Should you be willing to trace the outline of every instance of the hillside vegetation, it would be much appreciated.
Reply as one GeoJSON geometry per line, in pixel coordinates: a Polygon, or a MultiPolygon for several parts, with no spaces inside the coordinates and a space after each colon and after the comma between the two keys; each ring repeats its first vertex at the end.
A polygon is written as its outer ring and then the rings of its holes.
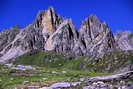
{"type": "Polygon", "coordinates": [[[19,57],[16,59],[14,60],[17,60],[13,62],[16,64],[31,65],[33,65],[45,67],[52,67],[56,68],[65,69],[79,70],[91,72],[109,72],[122,71],[126,71],[128,69],[130,70],[132,66],[131,65],[133,61],[133,51],[117,51],[109,53],[102,55],[101,55],[97,58],[94,56],[83,56],[75,58],[69,57],[67,57],[61,54],[58,54],[54,52],[47,52],[39,51],[36,51],[29,53],[19,57]]]}

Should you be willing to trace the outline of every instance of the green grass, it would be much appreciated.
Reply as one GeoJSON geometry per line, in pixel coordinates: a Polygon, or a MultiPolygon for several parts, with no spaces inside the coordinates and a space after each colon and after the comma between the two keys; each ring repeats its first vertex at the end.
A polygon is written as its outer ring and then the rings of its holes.
{"type": "Polygon", "coordinates": [[[107,53],[97,60],[94,59],[90,56],[83,56],[75,58],[65,56],[61,54],[58,54],[54,52],[48,52],[38,51],[34,51],[21,56],[15,59],[17,60],[13,62],[16,65],[20,64],[27,65],[31,65],[37,68],[35,69],[37,70],[27,71],[22,71],[25,72],[37,72],[42,74],[30,75],[31,76],[22,75],[13,75],[10,73],[21,72],[19,71],[13,70],[6,67],[2,65],[0,65],[0,89],[4,88],[5,89],[10,89],[11,87],[15,87],[19,85],[23,85],[24,81],[35,82],[43,82],[43,83],[51,81],[76,81],[80,78],[90,76],[88,77],[97,76],[109,75],[113,72],[127,66],[128,65],[133,63],[133,51],[125,51],[127,52],[121,51],[116,51],[111,53],[107,53]],[[64,70],[67,73],[63,73],[64,70]],[[54,72],[58,74],[53,74],[54,72]],[[46,78],[46,80],[43,79],[46,78]],[[2,74],[3,73],[5,74],[2,74]]]}
{"type": "Polygon", "coordinates": [[[3,89],[7,88],[12,87],[19,84],[23,84],[25,82],[23,81],[36,82],[46,82],[44,81],[43,80],[43,78],[47,78],[47,80],[45,81],[50,81],[54,80],[59,81],[67,80],[69,78],[63,75],[53,75],[45,73],[46,74],[36,75],[31,76],[17,75],[6,75],[8,74],[2,75],[0,73],[0,78],[1,80],[0,84],[1,88],[5,88],[3,89]]]}
{"type": "MultiPolygon", "coordinates": [[[[74,70],[70,70],[66,69],[67,70],[54,68],[39,67],[35,70],[23,71],[24,72],[36,72],[40,73],[41,71],[41,74],[29,75],[20,75],[10,74],[12,73],[10,72],[15,70],[8,69],[10,68],[3,67],[3,70],[1,71],[2,73],[0,75],[0,89],[13,89],[19,85],[24,85],[24,81],[28,81],[28,83],[34,82],[38,83],[36,82],[44,82],[42,83],[53,81],[77,81],[79,78],[89,76],[99,76],[108,75],[111,73],[100,73],[90,72],[86,72],[74,70]],[[67,73],[63,73],[64,70],[67,73]],[[52,73],[54,72],[58,73],[56,74],[52,73]],[[46,78],[45,80],[43,79],[46,78]],[[2,74],[3,73],[5,74],[2,74]]],[[[21,71],[14,71],[16,72],[20,72],[21,71]]]]}
{"type": "Polygon", "coordinates": [[[92,70],[99,72],[106,72],[104,71],[109,72],[113,72],[121,69],[122,68],[127,67],[127,65],[131,64],[130,61],[133,60],[133,54],[132,56],[133,52],[133,51],[126,51],[128,52],[120,51],[116,51],[114,52],[105,54],[102,58],[97,61],[93,60],[92,61],[88,63],[88,66],[92,68],[92,70]]]}
{"type": "Polygon", "coordinates": [[[127,52],[121,51],[117,51],[109,53],[108,53],[104,55],[100,58],[96,60],[94,59],[90,56],[83,56],[71,59],[70,58],[72,57],[67,57],[61,54],[58,54],[54,52],[48,52],[38,51],[34,51],[36,52],[29,53],[24,55],[17,58],[17,61],[13,62],[16,64],[33,65],[44,67],[57,68],[65,69],[76,70],[80,70],[90,72],[113,72],[128,65],[128,64],[132,64],[133,62],[133,51],[125,51],[127,52]]]}
{"type": "Polygon", "coordinates": [[[104,55],[100,58],[99,58],[96,60],[91,58],[91,56],[82,56],[74,59],[68,62],[66,62],[62,68],[66,69],[70,69],[79,70],[91,72],[113,72],[118,70],[119,71],[120,69],[125,67],[130,64],[133,64],[133,51],[126,51],[128,52],[120,51],[116,51],[114,52],[108,53],[104,55]]]}
{"type": "Polygon", "coordinates": [[[61,66],[67,61],[65,56],[64,56],[60,54],[58,54],[54,52],[47,52],[39,51],[35,51],[30,53],[29,53],[19,57],[16,59],[18,61],[15,61],[15,64],[19,64],[30,65],[42,66],[53,67],[60,67],[61,66]]]}
{"type": "Polygon", "coordinates": [[[61,67],[65,69],[78,70],[85,70],[86,69],[86,65],[88,62],[87,61],[89,60],[89,57],[83,56],[76,58],[65,63],[63,67],[61,67]],[[86,60],[87,58],[88,60],[86,60]]]}

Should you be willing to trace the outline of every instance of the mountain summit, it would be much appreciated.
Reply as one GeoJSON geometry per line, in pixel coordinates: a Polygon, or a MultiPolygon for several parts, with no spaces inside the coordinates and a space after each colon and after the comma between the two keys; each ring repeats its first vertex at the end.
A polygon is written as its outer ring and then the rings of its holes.
{"type": "Polygon", "coordinates": [[[73,24],[71,19],[64,18],[57,14],[52,6],[47,9],[49,10],[41,11],[38,13],[36,18],[33,23],[22,29],[14,27],[9,30],[4,31],[0,33],[0,62],[3,63],[7,62],[9,60],[17,57],[31,51],[38,50],[49,51],[53,51],[67,55],[77,56],[92,55],[103,54],[107,52],[111,52],[117,50],[133,50],[133,33],[127,32],[121,32],[114,36],[111,30],[105,22],[100,21],[96,15],[91,15],[83,21],[81,26],[79,30],[77,30],[73,24]],[[122,35],[126,33],[126,37],[122,35]]]}

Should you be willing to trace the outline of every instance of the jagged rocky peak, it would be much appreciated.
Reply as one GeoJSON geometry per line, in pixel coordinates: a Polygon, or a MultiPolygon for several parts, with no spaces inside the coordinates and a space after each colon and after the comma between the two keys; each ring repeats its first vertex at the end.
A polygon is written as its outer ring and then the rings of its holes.
{"type": "Polygon", "coordinates": [[[51,35],[54,31],[55,33],[55,31],[60,24],[62,23],[63,19],[64,18],[62,18],[57,14],[56,13],[53,7],[49,7],[48,10],[42,11],[39,12],[36,19],[34,23],[34,26],[38,28],[42,28],[42,33],[44,34],[51,35]]]}
{"type": "Polygon", "coordinates": [[[97,16],[93,14],[94,15],[91,15],[83,21],[80,29],[81,34],[87,34],[85,33],[89,34],[89,36],[93,39],[97,36],[98,36],[99,33],[107,31],[109,29],[107,24],[104,22],[104,23],[99,20],[97,16]]]}
{"type": "Polygon", "coordinates": [[[55,32],[55,33],[52,34],[47,41],[45,45],[45,50],[51,51],[52,50],[53,50],[60,53],[65,53],[67,54],[72,53],[72,50],[75,44],[75,40],[77,39],[77,33],[74,25],[73,25],[71,20],[69,19],[65,19],[55,32]]]}
{"type": "MultiPolygon", "coordinates": [[[[15,36],[6,46],[6,42],[2,45],[5,45],[1,51],[0,49],[0,55],[1,55],[0,59],[0,63],[4,63],[9,61],[11,59],[15,58],[24,54],[31,51],[36,50],[43,50],[44,40],[42,33],[39,28],[34,28],[32,23],[31,25],[29,25],[26,27],[22,29],[21,29],[19,33],[15,35],[15,36]]],[[[13,33],[10,35],[13,36],[13,33]]]]}
{"type": "Polygon", "coordinates": [[[4,49],[4,47],[6,47],[9,43],[13,41],[16,36],[20,31],[20,27],[18,26],[13,26],[12,28],[4,30],[5,31],[0,32],[0,51],[4,49]]]}
{"type": "MultiPolygon", "coordinates": [[[[71,19],[65,19],[58,15],[52,7],[49,7],[48,10],[42,11],[39,12],[34,22],[21,30],[14,31],[14,30],[9,31],[0,33],[0,62],[4,62],[24,54],[31,51],[35,50],[54,51],[58,53],[62,53],[75,56],[82,56],[94,54],[101,54],[115,50],[119,49],[120,48],[124,50],[128,49],[127,48],[127,44],[131,44],[130,45],[131,48],[133,44],[133,40],[128,38],[129,36],[126,37],[120,36],[115,39],[113,34],[108,26],[105,22],[100,21],[96,15],[91,15],[83,21],[80,29],[76,30],[75,26],[73,24],[71,19]],[[126,42],[127,41],[126,39],[130,40],[129,41],[123,44],[123,38],[126,42]]],[[[131,35],[130,35],[131,38],[133,36],[131,35]]]]}
{"type": "Polygon", "coordinates": [[[86,43],[86,46],[88,53],[95,53],[93,54],[103,53],[114,50],[115,48],[116,50],[116,45],[117,45],[114,38],[113,34],[108,26],[105,22],[100,21],[96,15],[90,15],[89,17],[84,20],[86,21],[83,21],[81,27],[79,31],[81,36],[81,40],[85,41],[84,42],[85,45],[86,43]]]}
{"type": "Polygon", "coordinates": [[[115,41],[116,40],[118,44],[120,49],[123,50],[133,50],[133,33],[129,31],[124,31],[120,30],[116,33],[115,37],[115,41]]]}

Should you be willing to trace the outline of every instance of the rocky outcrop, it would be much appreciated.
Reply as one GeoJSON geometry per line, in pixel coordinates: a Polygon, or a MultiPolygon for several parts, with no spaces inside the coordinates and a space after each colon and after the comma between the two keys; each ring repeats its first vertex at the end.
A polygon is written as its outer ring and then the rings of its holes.
{"type": "Polygon", "coordinates": [[[130,82],[133,78],[133,71],[129,71],[127,72],[123,72],[125,73],[111,75],[105,76],[92,77],[86,78],[82,78],[81,80],[85,82],[87,82],[87,85],[89,85],[83,88],[84,89],[132,89],[133,88],[132,84],[133,84],[132,82],[130,82]]]}
{"type": "Polygon", "coordinates": [[[33,23],[35,28],[41,28],[43,36],[44,36],[44,37],[46,41],[49,37],[51,35],[56,31],[59,25],[63,22],[63,18],[59,16],[59,15],[55,13],[54,8],[50,7],[49,6],[48,10],[44,11],[40,11],[38,14],[36,19],[34,23],[33,23]]]}
{"type": "Polygon", "coordinates": [[[71,47],[71,45],[74,41],[73,39],[72,41],[70,40],[75,38],[74,37],[75,33],[73,32],[76,32],[74,28],[73,30],[72,24],[69,20],[65,20],[59,27],[54,34],[51,35],[47,41],[45,45],[45,49],[48,50],[54,50],[58,52],[59,51],[60,52],[61,51],[62,52],[68,50],[69,52],[72,48],[71,47]],[[66,46],[68,47],[65,47],[66,46]]]}
{"type": "Polygon", "coordinates": [[[107,24],[102,22],[98,19],[96,15],[91,15],[90,17],[85,19],[85,22],[84,20],[79,31],[81,39],[84,43],[87,50],[87,53],[90,54],[99,54],[99,53],[101,54],[106,52],[110,52],[117,49],[117,43],[116,43],[113,35],[110,29],[107,24]]]}
{"type": "Polygon", "coordinates": [[[55,83],[49,86],[50,87],[44,87],[38,89],[65,89],[63,88],[68,89],[132,89],[133,87],[132,83],[133,85],[133,83],[129,81],[129,80],[133,79],[133,71],[129,71],[124,73],[118,74],[117,74],[106,76],[88,77],[90,78],[81,78],[80,81],[76,82],[61,82],[55,83]]]}
{"type": "MultiPolygon", "coordinates": [[[[30,51],[37,50],[44,50],[44,47],[45,43],[49,37],[56,29],[61,22],[62,20],[54,11],[54,9],[50,7],[48,10],[39,12],[39,13],[36,20],[30,25],[23,29],[19,30],[20,31],[19,34],[15,35],[17,36],[13,38],[9,43],[5,42],[4,47],[1,48],[3,48],[0,53],[1,53],[0,62],[5,62],[9,60],[10,59],[15,58],[26,53],[30,51]]],[[[16,32],[17,34],[17,31],[11,34],[12,37],[16,32]]]]}
{"type": "Polygon", "coordinates": [[[115,38],[118,43],[119,48],[122,50],[133,50],[133,33],[129,31],[118,31],[115,36],[115,38]]]}
{"type": "Polygon", "coordinates": [[[21,29],[17,26],[15,26],[11,28],[0,33],[0,51],[2,51],[5,46],[6,46],[14,40],[16,36],[20,31],[19,29],[21,29]]]}
{"type": "Polygon", "coordinates": [[[112,52],[112,51],[121,49],[122,50],[128,50],[132,48],[133,40],[128,37],[122,37],[124,36],[118,37],[116,36],[115,38],[107,24],[99,20],[96,15],[92,15],[84,20],[82,24],[80,29],[78,31],[75,27],[70,19],[63,18],[56,13],[52,7],[51,7],[47,9],[49,10],[41,11],[39,12],[34,22],[26,27],[20,30],[10,30],[6,32],[1,32],[0,35],[0,62],[5,62],[9,60],[24,54],[31,51],[35,50],[54,51],[58,53],[62,53],[68,55],[77,56],[94,55],[103,54],[108,52],[112,52]],[[125,40],[123,44],[123,39],[125,40]]]}
{"type": "Polygon", "coordinates": [[[78,45],[79,40],[78,38],[78,34],[76,30],[75,29],[74,25],[73,25],[71,20],[69,19],[64,20],[63,22],[58,28],[55,32],[55,33],[52,34],[47,41],[45,45],[45,50],[51,51],[52,50],[56,51],[58,53],[63,53],[71,55],[71,54],[78,55],[82,55],[82,50],[78,49],[80,46],[83,46],[82,42],[81,45],[78,45]]]}
{"type": "Polygon", "coordinates": [[[26,53],[33,50],[43,50],[44,39],[42,34],[40,30],[41,29],[36,29],[32,27],[34,26],[30,25],[25,28],[20,30],[19,34],[17,34],[15,38],[9,43],[7,43],[9,44],[5,46],[0,53],[1,53],[0,62],[5,62],[9,60],[10,59],[17,57],[26,53]]]}
{"type": "Polygon", "coordinates": [[[93,82],[100,81],[113,81],[113,80],[117,81],[115,80],[119,81],[123,79],[132,79],[133,77],[133,71],[129,71],[124,73],[118,74],[117,74],[106,76],[95,77],[87,78],[86,82],[87,80],[89,83],[89,81],[93,82]]]}

